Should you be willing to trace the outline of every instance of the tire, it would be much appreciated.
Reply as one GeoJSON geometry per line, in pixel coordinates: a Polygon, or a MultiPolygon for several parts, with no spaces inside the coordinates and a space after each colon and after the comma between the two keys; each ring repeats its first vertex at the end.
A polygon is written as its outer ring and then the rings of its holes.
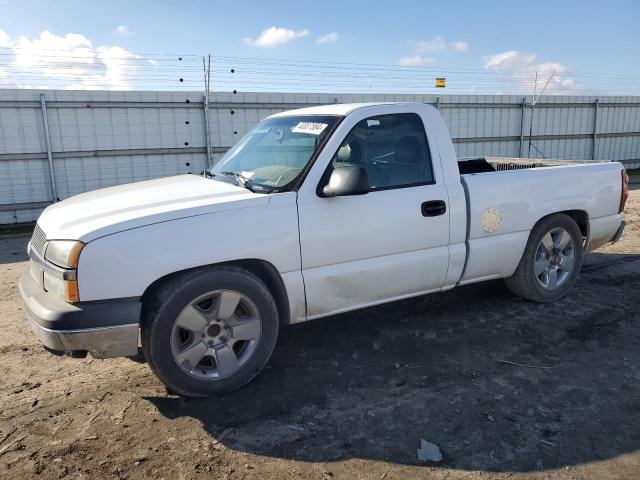
{"type": "Polygon", "coordinates": [[[505,280],[507,287],[516,295],[531,301],[543,303],[553,302],[565,297],[575,282],[583,260],[583,238],[580,230],[574,219],[564,214],[554,214],[539,221],[532,230],[519,264],[513,275],[505,280]]]}
{"type": "Polygon", "coordinates": [[[143,309],[141,334],[142,348],[150,367],[171,392],[190,397],[203,397],[230,392],[247,384],[264,368],[274,349],[279,331],[279,316],[275,301],[265,284],[255,275],[241,268],[232,266],[222,266],[186,272],[162,284],[154,291],[143,309]]]}

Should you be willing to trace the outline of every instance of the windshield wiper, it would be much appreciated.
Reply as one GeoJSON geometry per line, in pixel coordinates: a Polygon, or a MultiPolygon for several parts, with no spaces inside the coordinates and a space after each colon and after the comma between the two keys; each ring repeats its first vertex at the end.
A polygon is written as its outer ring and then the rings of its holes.
{"type": "Polygon", "coordinates": [[[255,193],[255,189],[252,185],[251,180],[247,177],[238,172],[230,171],[223,171],[218,173],[226,176],[233,177],[236,181],[237,185],[246,188],[251,191],[255,193]]]}
{"type": "Polygon", "coordinates": [[[278,190],[277,188],[269,186],[262,184],[256,183],[248,177],[239,172],[229,171],[223,171],[218,173],[235,179],[237,184],[249,190],[254,193],[271,193],[278,190]]]}
{"type": "Polygon", "coordinates": [[[200,175],[205,177],[206,178],[213,178],[215,175],[208,170],[204,170],[200,172],[200,175]]]}
{"type": "Polygon", "coordinates": [[[232,171],[223,171],[218,173],[227,176],[232,177],[237,180],[237,183],[241,186],[245,186],[246,182],[249,181],[249,178],[245,176],[238,172],[232,171]]]}

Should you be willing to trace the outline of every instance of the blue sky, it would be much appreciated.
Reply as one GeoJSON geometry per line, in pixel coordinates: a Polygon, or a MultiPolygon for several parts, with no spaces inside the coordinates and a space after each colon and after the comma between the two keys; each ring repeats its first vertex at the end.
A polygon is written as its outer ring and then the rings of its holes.
{"type": "Polygon", "coordinates": [[[640,1],[540,1],[534,2],[480,1],[341,1],[306,2],[294,1],[250,2],[242,1],[70,1],[0,0],[0,53],[0,81],[67,87],[82,84],[82,72],[76,64],[62,77],[53,73],[53,66],[35,68],[48,49],[86,52],[119,47],[96,58],[101,70],[93,84],[111,81],[121,68],[121,82],[113,85],[125,88],[170,87],[183,72],[185,81],[175,88],[197,85],[198,57],[183,57],[182,63],[156,62],[157,54],[196,55],[214,53],[214,83],[227,90],[236,84],[246,90],[272,89],[305,90],[305,79],[309,89],[369,89],[393,91],[393,79],[398,78],[405,89],[432,92],[432,76],[446,76],[451,93],[513,93],[530,91],[536,71],[540,71],[540,87],[554,71],[548,93],[640,93],[640,1]],[[138,60],[124,61],[130,53],[140,54],[138,60]],[[309,60],[327,63],[310,68],[309,60]],[[135,69],[143,61],[152,68],[135,69]],[[281,62],[260,63],[266,59],[277,59],[281,62]],[[238,71],[235,77],[228,72],[235,66],[238,71]],[[329,35],[324,43],[318,43],[319,37],[329,35]],[[83,36],[69,39],[69,32],[83,36]],[[30,57],[16,58],[27,51],[30,57]],[[153,67],[158,80],[152,81],[153,67]],[[216,60],[217,55],[231,58],[216,60]],[[47,30],[51,36],[40,37],[47,30]],[[357,64],[376,65],[363,68],[357,64]]]}

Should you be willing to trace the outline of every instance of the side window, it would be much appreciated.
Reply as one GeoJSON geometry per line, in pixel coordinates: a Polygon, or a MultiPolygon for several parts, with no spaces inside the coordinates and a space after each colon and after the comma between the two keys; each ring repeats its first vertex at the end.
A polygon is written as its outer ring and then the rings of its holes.
{"type": "Polygon", "coordinates": [[[372,190],[407,186],[430,183],[434,180],[429,150],[424,128],[419,115],[412,113],[375,116],[365,119],[356,124],[346,137],[332,160],[333,169],[351,165],[362,166],[367,172],[372,190]]]}

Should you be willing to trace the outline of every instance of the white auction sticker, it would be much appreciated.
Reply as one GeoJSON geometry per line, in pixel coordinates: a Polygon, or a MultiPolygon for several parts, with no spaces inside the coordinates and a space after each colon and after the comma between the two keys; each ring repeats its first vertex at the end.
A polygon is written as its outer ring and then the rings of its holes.
{"type": "Polygon", "coordinates": [[[315,122],[299,122],[296,126],[292,128],[292,133],[304,133],[309,134],[318,135],[329,125],[325,123],[315,122]]]}

